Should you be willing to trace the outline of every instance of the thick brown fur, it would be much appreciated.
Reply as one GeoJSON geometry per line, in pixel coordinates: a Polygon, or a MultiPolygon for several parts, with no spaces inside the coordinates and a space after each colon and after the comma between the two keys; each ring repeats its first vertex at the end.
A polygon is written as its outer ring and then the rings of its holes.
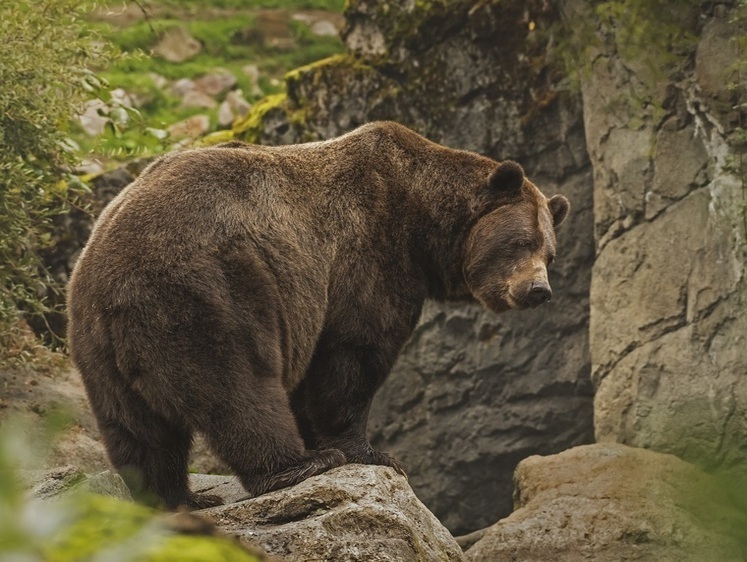
{"type": "Polygon", "coordinates": [[[69,287],[70,345],[111,460],[140,496],[154,496],[169,508],[214,506],[221,498],[195,495],[188,488],[187,461],[193,433],[202,432],[217,455],[234,469],[249,493],[256,495],[297,482],[346,462],[390,465],[401,470],[396,461],[371,447],[365,435],[369,406],[418,320],[425,299],[477,301],[496,311],[535,306],[551,298],[545,267],[555,254],[554,229],[568,214],[568,201],[560,195],[549,200],[525,177],[521,166],[438,145],[393,122],[371,123],[339,138],[312,144],[270,148],[236,143],[169,154],[156,161],[106,208],[77,264],[69,287]]]}

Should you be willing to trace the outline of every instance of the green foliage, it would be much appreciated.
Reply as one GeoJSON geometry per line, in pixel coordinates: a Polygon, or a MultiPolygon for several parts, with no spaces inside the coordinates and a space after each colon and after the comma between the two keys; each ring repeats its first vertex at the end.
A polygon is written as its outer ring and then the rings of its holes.
{"type": "Polygon", "coordinates": [[[344,6],[344,0],[209,0],[209,3],[202,0],[163,0],[163,5],[182,6],[192,7],[196,9],[204,8],[206,4],[219,8],[250,9],[295,9],[299,10],[304,9],[314,9],[341,12],[344,6]]]}
{"type": "Polygon", "coordinates": [[[14,419],[0,426],[0,560],[15,560],[27,562],[130,562],[258,562],[258,558],[244,550],[229,539],[176,534],[170,529],[164,516],[156,511],[134,503],[80,491],[70,490],[67,495],[53,501],[30,498],[24,490],[19,473],[19,467],[29,468],[35,465],[29,442],[48,443],[59,431],[59,423],[51,422],[44,427],[35,427],[27,420],[14,419]]]}
{"type": "MultiPolygon", "coordinates": [[[[220,67],[228,70],[237,78],[238,86],[249,101],[253,101],[251,80],[242,69],[248,64],[256,64],[260,73],[260,87],[265,94],[274,94],[282,91],[281,78],[287,71],[343,51],[342,43],[338,37],[320,37],[312,34],[308,25],[288,17],[289,28],[296,46],[283,48],[266,45],[251,35],[257,31],[257,9],[297,10],[310,8],[341,12],[343,2],[339,0],[276,0],[272,1],[214,0],[203,2],[188,0],[161,0],[156,3],[143,3],[149,18],[121,27],[100,23],[91,24],[97,31],[126,54],[100,73],[113,88],[122,88],[145,102],[140,108],[144,122],[150,127],[160,129],[198,113],[208,113],[215,128],[217,120],[217,109],[181,108],[181,98],[157,87],[150,76],[152,72],[171,80],[199,77],[220,67]],[[172,63],[161,58],[148,55],[164,32],[177,25],[184,26],[202,45],[202,51],[193,58],[181,63],[172,63]]],[[[154,137],[144,126],[107,130],[101,139],[92,139],[80,133],[75,138],[84,149],[120,159],[145,153],[153,154],[166,150],[169,144],[154,137]]],[[[110,2],[114,9],[122,2],[110,2]]]]}
{"type": "Polygon", "coordinates": [[[19,0],[0,3],[0,154],[0,310],[0,361],[19,336],[17,325],[19,310],[39,314],[46,308],[41,295],[45,286],[55,286],[54,282],[43,272],[38,252],[51,242],[51,219],[66,209],[71,199],[83,187],[67,171],[77,160],[75,147],[68,135],[68,123],[81,107],[82,102],[102,85],[90,69],[106,63],[111,53],[80,21],[91,5],[87,0],[19,0]]]}
{"type": "Polygon", "coordinates": [[[258,558],[249,554],[228,539],[178,535],[171,533],[154,511],[141,505],[92,494],[81,494],[66,501],[67,521],[56,530],[42,546],[43,560],[50,562],[67,562],[81,560],[163,562],[256,562],[258,558]]]}

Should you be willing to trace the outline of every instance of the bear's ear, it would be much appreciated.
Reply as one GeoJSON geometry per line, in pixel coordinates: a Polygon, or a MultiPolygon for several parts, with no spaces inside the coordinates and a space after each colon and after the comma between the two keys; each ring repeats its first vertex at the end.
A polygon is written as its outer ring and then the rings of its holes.
{"type": "Polygon", "coordinates": [[[549,199],[548,204],[553,220],[553,224],[556,228],[562,224],[568,215],[570,208],[570,204],[567,198],[562,195],[555,195],[549,199]]]}
{"type": "Polygon", "coordinates": [[[490,174],[488,180],[488,185],[491,191],[495,193],[504,193],[509,194],[518,193],[523,184],[525,177],[523,168],[517,163],[510,160],[506,160],[499,164],[490,174]]]}

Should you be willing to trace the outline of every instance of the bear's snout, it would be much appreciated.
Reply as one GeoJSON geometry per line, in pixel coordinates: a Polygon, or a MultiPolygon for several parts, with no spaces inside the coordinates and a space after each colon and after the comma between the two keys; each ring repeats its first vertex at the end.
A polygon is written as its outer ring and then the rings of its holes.
{"type": "Polygon", "coordinates": [[[540,280],[526,283],[514,298],[519,301],[522,306],[534,308],[552,299],[552,290],[548,282],[540,280]]]}

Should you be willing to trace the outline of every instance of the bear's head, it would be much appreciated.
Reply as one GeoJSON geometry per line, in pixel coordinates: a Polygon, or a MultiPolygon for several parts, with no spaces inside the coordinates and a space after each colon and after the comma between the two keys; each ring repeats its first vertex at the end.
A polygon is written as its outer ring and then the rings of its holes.
{"type": "Polygon", "coordinates": [[[464,278],[472,297],[492,311],[501,312],[510,309],[533,308],[551,299],[552,293],[548,280],[547,267],[555,259],[556,245],[555,230],[565,219],[569,211],[569,201],[560,194],[547,199],[525,176],[521,165],[511,161],[504,161],[493,170],[478,195],[479,206],[492,209],[480,217],[470,231],[467,242],[464,265],[464,278]]]}

